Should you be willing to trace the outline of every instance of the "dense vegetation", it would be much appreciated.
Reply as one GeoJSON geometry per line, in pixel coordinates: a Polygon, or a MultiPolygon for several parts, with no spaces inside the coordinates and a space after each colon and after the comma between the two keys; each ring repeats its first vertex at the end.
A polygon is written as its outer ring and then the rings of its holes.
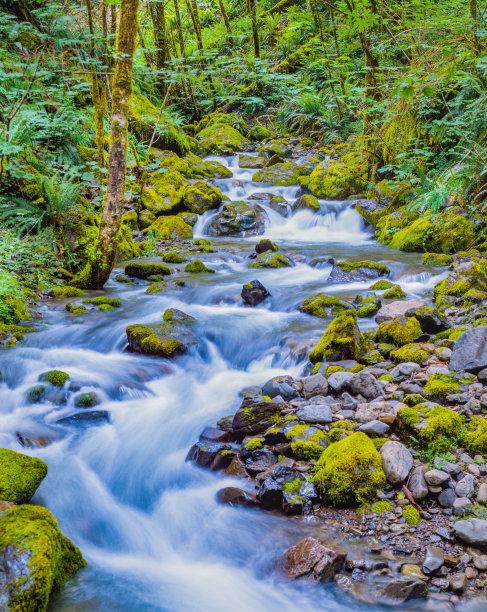
{"type": "MultiPolygon", "coordinates": [[[[205,2],[154,1],[121,3],[138,7],[139,24],[126,34],[136,38],[129,118],[125,204],[142,196],[149,173],[165,171],[152,152],[153,145],[183,155],[196,146],[192,136],[205,125],[208,113],[229,112],[228,122],[266,127],[276,136],[298,135],[331,147],[348,157],[353,172],[360,172],[363,193],[385,179],[401,185],[409,222],[426,215],[429,224],[420,228],[422,250],[452,250],[444,241],[430,239],[437,228],[434,217],[450,208],[476,218],[476,226],[482,225],[486,186],[485,116],[487,105],[485,34],[485,3],[474,0],[441,1],[330,0],[319,4],[313,0],[250,1],[224,0],[205,2]]],[[[76,4],[46,0],[0,1],[0,213],[1,291],[8,295],[17,281],[35,291],[71,280],[94,254],[102,205],[110,172],[108,159],[117,59],[119,2],[88,0],[76,4]]],[[[121,227],[118,256],[127,257],[140,253],[126,222],[121,227]]],[[[418,245],[402,235],[392,245],[415,250],[418,245]]],[[[386,223],[379,238],[389,242],[397,228],[386,223]]],[[[468,247],[482,247],[486,237],[478,231],[468,247]]]]}

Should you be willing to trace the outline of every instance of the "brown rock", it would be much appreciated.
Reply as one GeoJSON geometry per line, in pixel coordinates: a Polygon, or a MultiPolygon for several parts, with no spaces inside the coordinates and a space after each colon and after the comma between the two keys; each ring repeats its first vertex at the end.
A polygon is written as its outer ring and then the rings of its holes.
{"type": "Polygon", "coordinates": [[[288,579],[307,578],[314,582],[325,581],[331,580],[342,567],[346,556],[346,551],[336,547],[328,545],[313,537],[307,537],[294,546],[287,550],[281,557],[279,561],[279,565],[288,579]]]}

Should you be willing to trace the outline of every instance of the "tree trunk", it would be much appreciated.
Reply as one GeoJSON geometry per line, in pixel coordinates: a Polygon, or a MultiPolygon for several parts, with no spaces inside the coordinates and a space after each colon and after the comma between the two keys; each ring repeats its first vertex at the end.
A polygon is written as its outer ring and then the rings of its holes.
{"type": "MultiPolygon", "coordinates": [[[[184,75],[187,73],[186,64],[187,66],[187,58],[185,44],[185,39],[183,34],[180,11],[178,0],[173,0],[175,15],[177,34],[181,55],[184,75]]],[[[194,118],[199,118],[199,112],[196,101],[193,88],[190,79],[186,80],[186,85],[188,92],[189,101],[193,107],[194,111],[194,118]]]]}
{"type": "Polygon", "coordinates": [[[473,45],[474,43],[475,54],[480,56],[481,48],[477,30],[479,22],[479,16],[478,11],[477,0],[469,0],[469,10],[472,21],[473,45]]]}
{"type": "Polygon", "coordinates": [[[218,0],[220,10],[224,23],[226,29],[228,33],[232,33],[231,27],[227,12],[226,11],[223,0],[218,0]]]}
{"type": "Polygon", "coordinates": [[[132,88],[133,61],[138,24],[137,15],[139,0],[121,0],[116,60],[112,86],[112,111],[107,184],[107,189],[104,200],[98,238],[88,262],[79,276],[70,283],[76,286],[94,289],[101,289],[108,279],[116,260],[118,234],[121,224],[125,183],[125,174],[127,151],[129,105],[132,88]]]}
{"type": "Polygon", "coordinates": [[[164,4],[162,0],[156,2],[152,1],[149,5],[151,17],[153,25],[153,34],[156,47],[155,56],[156,62],[156,66],[158,73],[158,89],[163,100],[166,92],[166,86],[163,72],[170,58],[168,41],[167,37],[164,4]]]}
{"type": "Polygon", "coordinates": [[[255,0],[248,0],[250,16],[251,16],[252,32],[253,39],[254,53],[255,58],[260,58],[260,47],[258,31],[256,12],[255,0]]]}

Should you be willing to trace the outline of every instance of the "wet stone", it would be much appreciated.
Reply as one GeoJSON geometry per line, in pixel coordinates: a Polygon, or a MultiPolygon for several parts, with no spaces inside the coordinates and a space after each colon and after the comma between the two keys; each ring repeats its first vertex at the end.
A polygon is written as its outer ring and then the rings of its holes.
{"type": "Polygon", "coordinates": [[[341,570],[346,556],[346,551],[342,549],[328,545],[313,537],[308,537],[286,551],[279,560],[278,565],[286,577],[290,579],[305,578],[315,582],[332,580],[336,573],[341,570]]]}
{"type": "Polygon", "coordinates": [[[260,505],[258,501],[254,496],[243,490],[235,487],[226,487],[217,492],[216,497],[219,503],[220,503],[232,506],[255,507],[260,505]]]}
{"type": "Polygon", "coordinates": [[[422,569],[425,574],[429,574],[434,572],[444,565],[444,552],[442,548],[430,546],[426,548],[426,555],[423,564],[422,569]]]}
{"type": "Polygon", "coordinates": [[[219,454],[223,451],[228,451],[232,448],[226,444],[201,441],[193,445],[188,454],[186,460],[195,462],[199,466],[207,468],[211,468],[213,463],[219,454]]]}

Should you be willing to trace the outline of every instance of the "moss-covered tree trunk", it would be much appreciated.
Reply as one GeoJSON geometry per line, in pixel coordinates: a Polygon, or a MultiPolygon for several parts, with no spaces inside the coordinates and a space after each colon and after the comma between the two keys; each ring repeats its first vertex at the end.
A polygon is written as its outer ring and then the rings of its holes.
{"type": "Polygon", "coordinates": [[[252,32],[253,39],[254,53],[255,58],[260,58],[260,46],[258,30],[257,21],[255,0],[248,0],[249,10],[251,18],[252,32]]]}
{"type": "Polygon", "coordinates": [[[479,15],[478,9],[477,0],[469,0],[469,10],[472,22],[473,43],[476,55],[480,55],[481,49],[480,43],[478,35],[479,15]]]}
{"type": "Polygon", "coordinates": [[[132,81],[133,61],[138,24],[138,12],[139,0],[121,0],[115,69],[112,85],[112,113],[106,195],[104,200],[98,238],[89,256],[89,259],[81,274],[70,283],[80,287],[96,289],[102,288],[108,279],[116,260],[118,235],[120,230],[124,196],[128,133],[129,103],[132,91],[132,81]]]}
{"type": "Polygon", "coordinates": [[[154,41],[156,46],[155,57],[158,74],[158,87],[162,98],[164,99],[166,92],[166,86],[163,72],[170,58],[164,6],[163,0],[152,1],[149,3],[150,13],[153,25],[153,31],[154,41]]]}
{"type": "Polygon", "coordinates": [[[228,33],[232,34],[232,31],[229,19],[223,0],[218,0],[218,3],[225,27],[228,33]]]}

